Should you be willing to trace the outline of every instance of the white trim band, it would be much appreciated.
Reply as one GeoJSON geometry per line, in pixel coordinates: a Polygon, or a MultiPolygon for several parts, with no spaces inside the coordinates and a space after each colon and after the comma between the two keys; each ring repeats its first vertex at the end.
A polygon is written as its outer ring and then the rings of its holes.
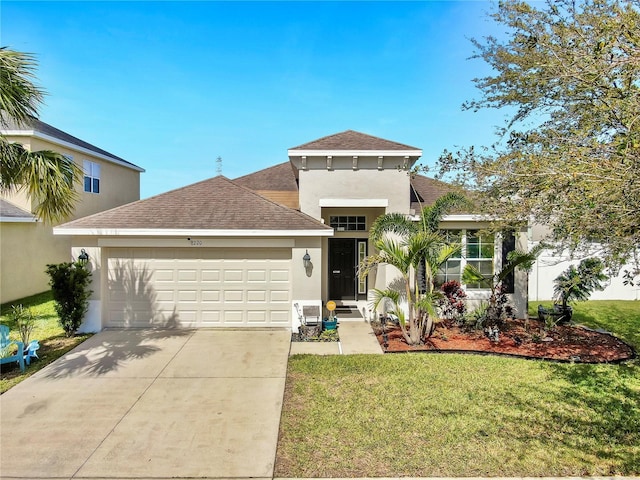
{"type": "Polygon", "coordinates": [[[137,236],[160,237],[175,236],[220,237],[327,237],[335,235],[333,229],[315,230],[226,230],[180,229],[138,229],[116,228],[85,228],[63,227],[54,227],[53,230],[54,235],[103,236],[137,236]]]}
{"type": "Polygon", "coordinates": [[[381,207],[385,208],[389,206],[389,199],[326,199],[321,198],[319,201],[319,207],[349,207],[353,208],[360,207],[381,207]]]}
{"type": "Polygon", "coordinates": [[[288,156],[293,157],[315,157],[325,157],[329,156],[338,157],[351,157],[355,156],[362,157],[377,157],[381,156],[386,157],[421,157],[423,152],[420,150],[304,150],[290,149],[288,152],[288,156]]]}

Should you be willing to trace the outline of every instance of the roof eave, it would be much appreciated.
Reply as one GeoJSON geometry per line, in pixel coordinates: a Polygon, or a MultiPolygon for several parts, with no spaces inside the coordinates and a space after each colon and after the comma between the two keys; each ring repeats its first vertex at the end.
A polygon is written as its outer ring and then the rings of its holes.
{"type": "Polygon", "coordinates": [[[309,157],[318,156],[322,157],[331,156],[364,156],[403,157],[422,157],[422,150],[417,149],[405,150],[360,150],[312,149],[288,149],[288,157],[300,157],[305,156],[309,157]]]}
{"type": "Polygon", "coordinates": [[[122,228],[97,228],[75,227],[54,227],[53,230],[54,235],[99,236],[156,236],[160,237],[179,236],[208,237],[289,237],[293,236],[302,237],[325,237],[333,236],[334,230],[329,228],[323,229],[293,230],[268,230],[250,229],[246,230],[232,229],[164,229],[122,228]]]}
{"type": "Polygon", "coordinates": [[[7,136],[11,136],[32,137],[52,143],[63,147],[72,149],[101,159],[130,169],[141,173],[145,172],[145,169],[131,163],[125,162],[73,143],[65,141],[49,135],[44,134],[36,130],[0,130],[0,134],[7,136]]]}

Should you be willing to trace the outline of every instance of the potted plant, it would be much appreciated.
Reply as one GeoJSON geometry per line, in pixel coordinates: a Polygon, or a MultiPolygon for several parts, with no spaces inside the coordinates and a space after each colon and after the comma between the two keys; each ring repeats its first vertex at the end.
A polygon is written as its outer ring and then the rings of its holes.
{"type": "Polygon", "coordinates": [[[604,274],[604,265],[600,259],[594,258],[588,258],[581,261],[578,266],[571,265],[554,280],[554,315],[557,319],[557,323],[566,323],[571,321],[573,310],[569,303],[577,301],[587,301],[593,291],[604,289],[602,283],[610,278],[604,274]]]}

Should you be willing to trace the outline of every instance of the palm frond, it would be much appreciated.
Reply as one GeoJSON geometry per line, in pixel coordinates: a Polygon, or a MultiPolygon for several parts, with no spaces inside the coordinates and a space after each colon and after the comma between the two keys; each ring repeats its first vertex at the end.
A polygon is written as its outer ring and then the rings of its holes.
{"type": "Polygon", "coordinates": [[[470,206],[469,200],[462,194],[455,192],[450,192],[435,200],[435,202],[431,205],[424,207],[421,212],[421,226],[424,231],[433,232],[438,230],[440,222],[445,215],[456,208],[464,206],[470,206]]]}
{"type": "Polygon", "coordinates": [[[378,216],[371,226],[370,233],[371,238],[375,241],[381,240],[385,233],[393,233],[402,236],[407,236],[416,231],[416,226],[407,216],[399,213],[390,213],[378,216]]]}
{"type": "Polygon", "coordinates": [[[0,47],[0,109],[7,115],[8,119],[0,117],[0,121],[4,126],[9,118],[21,125],[26,123],[32,118],[38,116],[38,107],[42,104],[45,92],[34,84],[37,62],[32,54],[13,51],[6,47],[0,47]]]}

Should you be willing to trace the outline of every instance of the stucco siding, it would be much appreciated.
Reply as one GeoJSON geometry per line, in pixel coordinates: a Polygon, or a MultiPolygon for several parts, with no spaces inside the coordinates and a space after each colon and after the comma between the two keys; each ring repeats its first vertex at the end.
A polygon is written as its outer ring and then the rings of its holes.
{"type": "Polygon", "coordinates": [[[53,237],[51,227],[41,222],[11,223],[3,221],[0,225],[0,303],[4,303],[49,290],[48,277],[45,272],[47,264],[69,261],[71,253],[71,240],[67,237],[53,237]]]}
{"type": "MultiPolygon", "coordinates": [[[[71,261],[71,241],[69,237],[52,235],[52,226],[41,222],[35,223],[5,223],[0,223],[0,241],[2,252],[0,259],[1,282],[0,289],[2,302],[10,301],[41,292],[49,289],[48,279],[44,271],[47,264],[71,261]]],[[[17,135],[6,137],[10,141],[21,143],[30,151],[51,150],[70,156],[82,170],[84,159],[100,165],[100,194],[84,193],[82,183],[77,185],[78,199],[74,213],[67,221],[86,216],[137,200],[140,195],[140,172],[105,160],[85,152],[30,136],[17,135]]],[[[22,189],[16,193],[3,195],[6,200],[27,211],[32,212],[32,201],[22,189]]]]}
{"type": "Polygon", "coordinates": [[[409,213],[410,184],[407,172],[389,169],[385,170],[367,170],[361,169],[355,170],[341,169],[328,170],[308,170],[299,172],[300,196],[300,205],[301,211],[310,215],[315,218],[321,218],[320,199],[347,199],[362,200],[365,207],[364,201],[379,200],[386,200],[386,212],[409,213]]]}

